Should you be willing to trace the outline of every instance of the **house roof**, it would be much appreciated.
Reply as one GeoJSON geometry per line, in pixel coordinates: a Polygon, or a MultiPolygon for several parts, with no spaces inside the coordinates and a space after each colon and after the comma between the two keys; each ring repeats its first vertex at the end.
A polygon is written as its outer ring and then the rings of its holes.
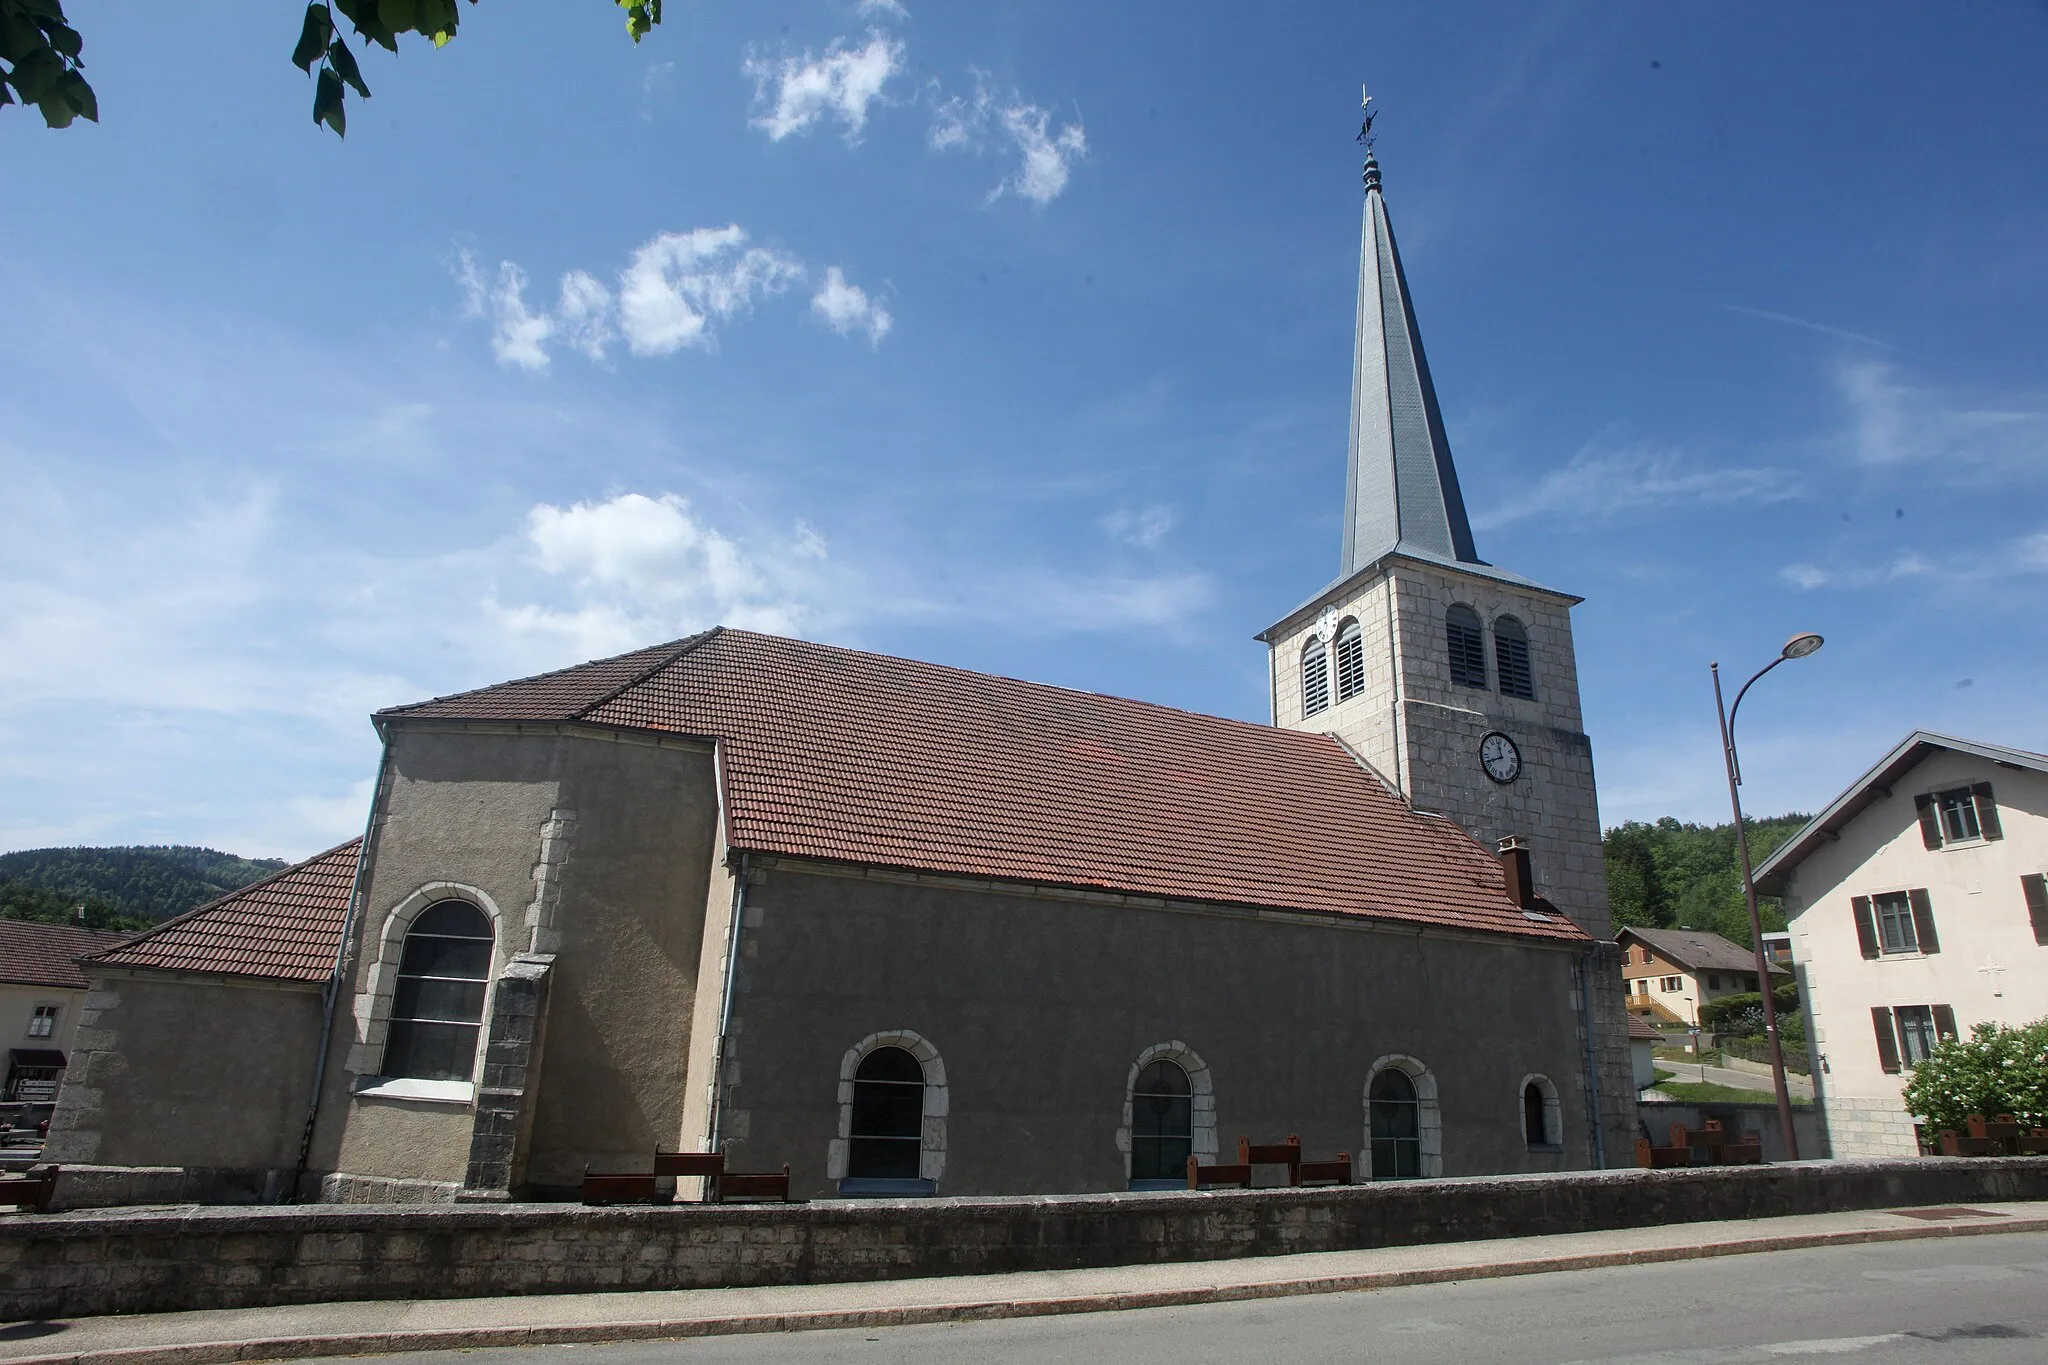
{"type": "Polygon", "coordinates": [[[1644,1019],[1632,1011],[1626,1013],[1628,1032],[1628,1036],[1632,1041],[1638,1040],[1661,1041],[1664,1036],[1644,1019]]]}
{"type": "Polygon", "coordinates": [[[1871,804],[1890,795],[1892,786],[1930,754],[1941,751],[1969,754],[2006,767],[2048,772],[2048,755],[1916,729],[1758,866],[1753,877],[1760,894],[1783,895],[1794,869],[1824,841],[1831,840],[1871,804]]]}
{"type": "Polygon", "coordinates": [[[323,982],[332,974],[362,845],[359,837],[241,889],[87,959],[88,965],[150,969],[305,982],[323,982]]]}
{"type": "Polygon", "coordinates": [[[122,943],[133,937],[130,933],[87,929],[70,925],[0,918],[0,983],[81,990],[88,989],[89,982],[76,965],[78,958],[122,943]]]}
{"type": "MultiPolygon", "coordinates": [[[[1617,935],[1617,941],[1623,934],[1635,938],[1678,966],[1691,970],[1755,972],[1755,959],[1752,951],[1718,934],[1686,929],[1661,929],[1626,926],[1617,935]]],[[[1772,964],[1772,973],[1790,975],[1781,965],[1772,964]]]]}
{"type": "Polygon", "coordinates": [[[1500,861],[1447,819],[1412,812],[1333,737],[1229,720],[1128,700],[846,649],[722,628],[627,655],[379,713],[380,725],[444,720],[581,722],[690,735],[720,742],[729,844],[740,850],[1147,896],[1361,916],[1557,940],[1585,939],[1565,916],[1532,919],[1508,898],[1500,861]]]}

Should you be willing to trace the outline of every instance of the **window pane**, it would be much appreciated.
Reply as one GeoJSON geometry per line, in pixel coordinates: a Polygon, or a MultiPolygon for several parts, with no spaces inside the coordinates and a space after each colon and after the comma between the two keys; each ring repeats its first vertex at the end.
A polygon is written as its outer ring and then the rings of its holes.
{"type": "Polygon", "coordinates": [[[856,1072],[856,1081],[885,1081],[922,1086],[925,1079],[922,1066],[908,1050],[898,1047],[886,1046],[875,1049],[862,1058],[856,1072]]]}
{"type": "Polygon", "coordinates": [[[1134,1086],[1134,1094],[1171,1095],[1187,1095],[1191,1093],[1191,1086],[1185,1070],[1174,1062],[1163,1060],[1153,1062],[1139,1076],[1134,1086]]]}
{"type": "Polygon", "coordinates": [[[472,1023],[481,1022],[486,986],[482,981],[451,981],[401,976],[397,984],[393,1008],[393,1019],[419,1019],[472,1023]]]}
{"type": "Polygon", "coordinates": [[[1969,840],[1981,837],[1973,793],[1965,788],[1939,793],[1936,798],[1939,808],[1945,841],[1969,840]]]}
{"type": "Polygon", "coordinates": [[[883,1179],[919,1179],[920,1145],[916,1140],[867,1137],[855,1137],[850,1140],[848,1178],[883,1179]]]}
{"type": "Polygon", "coordinates": [[[1187,1137],[1143,1136],[1133,1134],[1130,1177],[1134,1180],[1171,1180],[1184,1178],[1188,1159],[1192,1152],[1191,1140],[1187,1137]]]}
{"type": "Polygon", "coordinates": [[[1918,946],[1909,897],[1904,893],[1892,893],[1873,897],[1872,903],[1879,929],[1882,951],[1889,953],[1915,951],[1918,946]]]}
{"type": "Polygon", "coordinates": [[[1146,1095],[1133,1095],[1133,1136],[1190,1138],[1192,1129],[1192,1100],[1186,1096],[1146,1095]]]}
{"type": "Polygon", "coordinates": [[[474,1025],[417,1022],[396,1019],[391,1025],[383,1073],[388,1076],[435,1080],[468,1081],[472,1076],[479,1028],[474,1025]]]}
{"type": "Polygon", "coordinates": [[[924,1086],[889,1082],[856,1081],[851,1114],[851,1134],[863,1137],[916,1138],[921,1132],[924,1086]]]}
{"type": "Polygon", "coordinates": [[[1926,1006],[1900,1006],[1894,1011],[1901,1047],[1901,1059],[1907,1067],[1915,1066],[1928,1058],[1936,1040],[1931,1008],[1926,1006]]]}
{"type": "Polygon", "coordinates": [[[1545,1108],[1542,1092],[1538,1086],[1532,1083],[1525,1087],[1523,1100],[1526,1141],[1532,1145],[1542,1144],[1546,1141],[1545,1108]]]}
{"type": "Polygon", "coordinates": [[[490,940],[446,938],[420,934],[416,931],[407,936],[400,967],[401,975],[423,975],[481,980],[488,976],[492,949],[490,940]]]}
{"type": "Polygon", "coordinates": [[[431,906],[417,917],[410,927],[410,932],[449,937],[463,937],[491,940],[493,935],[488,918],[477,907],[461,901],[444,901],[431,906]]]}

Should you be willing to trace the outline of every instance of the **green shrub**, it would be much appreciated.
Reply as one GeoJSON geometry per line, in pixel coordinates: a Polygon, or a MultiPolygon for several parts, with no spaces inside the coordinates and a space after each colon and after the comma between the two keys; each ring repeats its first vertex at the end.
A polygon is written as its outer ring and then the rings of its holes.
{"type": "MultiPolygon", "coordinates": [[[[1762,1000],[1760,992],[1747,992],[1720,997],[1700,1007],[1701,1027],[1714,1033],[1740,1037],[1763,1037],[1765,1033],[1762,1000]]],[[[1775,987],[1773,1000],[1782,1037],[1788,1041],[1796,1038],[1803,1047],[1804,1040],[1803,1025],[1796,986],[1787,983],[1775,987]]]]}
{"type": "Polygon", "coordinates": [[[1948,1127],[1962,1132],[1969,1114],[1993,1117],[2008,1113],[2026,1125],[2048,1125],[2048,1018],[2017,1026],[1982,1022],[1973,1027],[1969,1040],[1945,1039],[1936,1044],[1928,1060],[1915,1067],[1903,1093],[1906,1108],[1935,1132],[1948,1127]]]}

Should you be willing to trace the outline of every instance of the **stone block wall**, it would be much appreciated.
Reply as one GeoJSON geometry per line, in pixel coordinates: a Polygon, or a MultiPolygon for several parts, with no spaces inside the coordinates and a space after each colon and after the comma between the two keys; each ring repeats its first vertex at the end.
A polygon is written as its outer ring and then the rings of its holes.
{"type": "Polygon", "coordinates": [[[1896,1100],[1824,1096],[1821,1103],[1832,1154],[1845,1157],[1883,1157],[1915,1155],[1919,1149],[1912,1118],[1896,1100]]]}
{"type": "Polygon", "coordinates": [[[1399,1182],[1341,1188],[1001,1199],[836,1201],[787,1205],[615,1208],[526,1205],[349,1208],[183,1209],[0,1218],[0,1319],[196,1310],[355,1299],[409,1299],[854,1281],[1201,1260],[1481,1239],[1858,1209],[2048,1198],[2048,1160],[1923,1159],[1399,1182]]]}

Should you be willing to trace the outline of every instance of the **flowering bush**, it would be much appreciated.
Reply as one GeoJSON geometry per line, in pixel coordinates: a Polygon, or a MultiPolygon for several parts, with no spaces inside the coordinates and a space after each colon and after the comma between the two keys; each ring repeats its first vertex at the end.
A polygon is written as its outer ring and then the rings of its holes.
{"type": "Polygon", "coordinates": [[[1948,1128],[1963,1132],[1967,1115],[1976,1114],[1992,1117],[2008,1113],[2023,1124],[2048,1126],[2048,1018],[2017,1027],[1985,1022],[1973,1026],[1969,1040],[1944,1039],[1935,1046],[1929,1058],[1914,1069],[1903,1093],[1907,1111],[1925,1121],[1930,1132],[1948,1128]]]}

